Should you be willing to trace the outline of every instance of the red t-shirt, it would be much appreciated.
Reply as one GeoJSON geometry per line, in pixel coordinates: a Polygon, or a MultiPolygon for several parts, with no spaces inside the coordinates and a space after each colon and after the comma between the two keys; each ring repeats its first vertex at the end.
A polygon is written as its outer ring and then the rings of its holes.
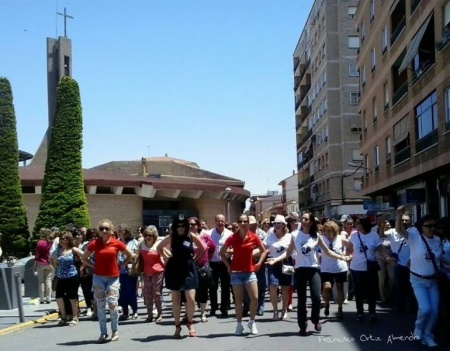
{"type": "Polygon", "coordinates": [[[253,250],[261,245],[261,241],[257,235],[249,231],[248,231],[246,236],[243,240],[240,236],[239,233],[235,233],[226,239],[225,245],[233,248],[233,255],[231,263],[231,270],[241,272],[255,272],[255,266],[253,260],[253,250]]]}
{"type": "Polygon", "coordinates": [[[117,259],[118,253],[126,249],[126,245],[122,242],[114,238],[110,238],[106,244],[104,244],[102,239],[97,239],[90,242],[87,247],[87,250],[91,252],[95,252],[95,259],[94,274],[96,275],[108,277],[119,277],[119,271],[117,259]]]}

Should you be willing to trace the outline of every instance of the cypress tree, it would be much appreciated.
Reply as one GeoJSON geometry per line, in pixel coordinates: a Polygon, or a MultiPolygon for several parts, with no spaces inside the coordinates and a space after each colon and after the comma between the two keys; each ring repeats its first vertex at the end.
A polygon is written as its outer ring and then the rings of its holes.
{"type": "Polygon", "coordinates": [[[0,233],[2,233],[1,244],[4,257],[13,256],[19,258],[27,256],[29,252],[29,247],[28,240],[29,234],[25,207],[23,201],[18,167],[19,163],[19,155],[15,112],[13,102],[13,96],[11,86],[8,79],[0,77],[0,186],[0,233]]]}
{"type": "Polygon", "coordinates": [[[82,110],[78,83],[70,77],[64,76],[60,81],[57,91],[56,111],[51,132],[51,137],[45,169],[40,209],[33,232],[37,233],[42,227],[50,228],[54,226],[62,227],[69,223],[89,227],[89,217],[84,189],[81,152],[82,148],[82,110]]]}

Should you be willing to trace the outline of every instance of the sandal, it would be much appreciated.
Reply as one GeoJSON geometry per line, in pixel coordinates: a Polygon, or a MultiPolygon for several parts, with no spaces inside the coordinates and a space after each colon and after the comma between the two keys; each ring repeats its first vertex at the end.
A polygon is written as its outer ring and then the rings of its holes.
{"type": "Polygon", "coordinates": [[[63,326],[67,325],[67,321],[66,318],[61,318],[59,322],[58,321],[58,326],[63,326]]]}
{"type": "Polygon", "coordinates": [[[192,321],[188,321],[187,320],[186,325],[189,331],[189,337],[196,337],[196,332],[192,327],[193,323],[192,321]]]}
{"type": "Polygon", "coordinates": [[[175,327],[176,327],[174,335],[175,340],[176,339],[181,339],[181,328],[180,324],[176,324],[175,327]]]}
{"type": "Polygon", "coordinates": [[[108,336],[109,335],[100,335],[99,339],[96,341],[99,343],[106,343],[108,336]]]}
{"type": "Polygon", "coordinates": [[[119,335],[118,331],[116,331],[112,332],[111,342],[112,341],[118,341],[119,339],[119,335]]]}
{"type": "Polygon", "coordinates": [[[76,326],[78,323],[78,319],[73,319],[67,323],[69,324],[67,325],[72,326],[76,326]]]}

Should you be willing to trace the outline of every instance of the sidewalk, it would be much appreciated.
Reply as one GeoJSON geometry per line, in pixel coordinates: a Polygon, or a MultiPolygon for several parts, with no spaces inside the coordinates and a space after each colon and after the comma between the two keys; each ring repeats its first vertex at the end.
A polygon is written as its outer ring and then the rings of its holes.
{"type": "Polygon", "coordinates": [[[58,318],[56,301],[52,300],[50,304],[39,304],[39,298],[27,298],[23,297],[23,305],[25,321],[24,323],[20,323],[19,308],[8,310],[0,310],[0,335],[38,323],[44,323],[48,320],[58,318]]]}

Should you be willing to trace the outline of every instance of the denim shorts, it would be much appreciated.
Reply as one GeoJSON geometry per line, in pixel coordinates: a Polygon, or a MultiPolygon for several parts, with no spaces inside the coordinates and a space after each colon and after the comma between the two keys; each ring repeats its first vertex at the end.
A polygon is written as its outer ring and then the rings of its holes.
{"type": "Polygon", "coordinates": [[[280,262],[273,265],[269,265],[268,268],[268,277],[269,285],[276,286],[290,286],[292,285],[293,277],[292,275],[284,274],[282,272],[282,263],[280,262]]]}
{"type": "Polygon", "coordinates": [[[253,282],[257,282],[257,278],[255,273],[253,272],[236,272],[231,274],[231,285],[242,285],[247,284],[253,282]]]}

